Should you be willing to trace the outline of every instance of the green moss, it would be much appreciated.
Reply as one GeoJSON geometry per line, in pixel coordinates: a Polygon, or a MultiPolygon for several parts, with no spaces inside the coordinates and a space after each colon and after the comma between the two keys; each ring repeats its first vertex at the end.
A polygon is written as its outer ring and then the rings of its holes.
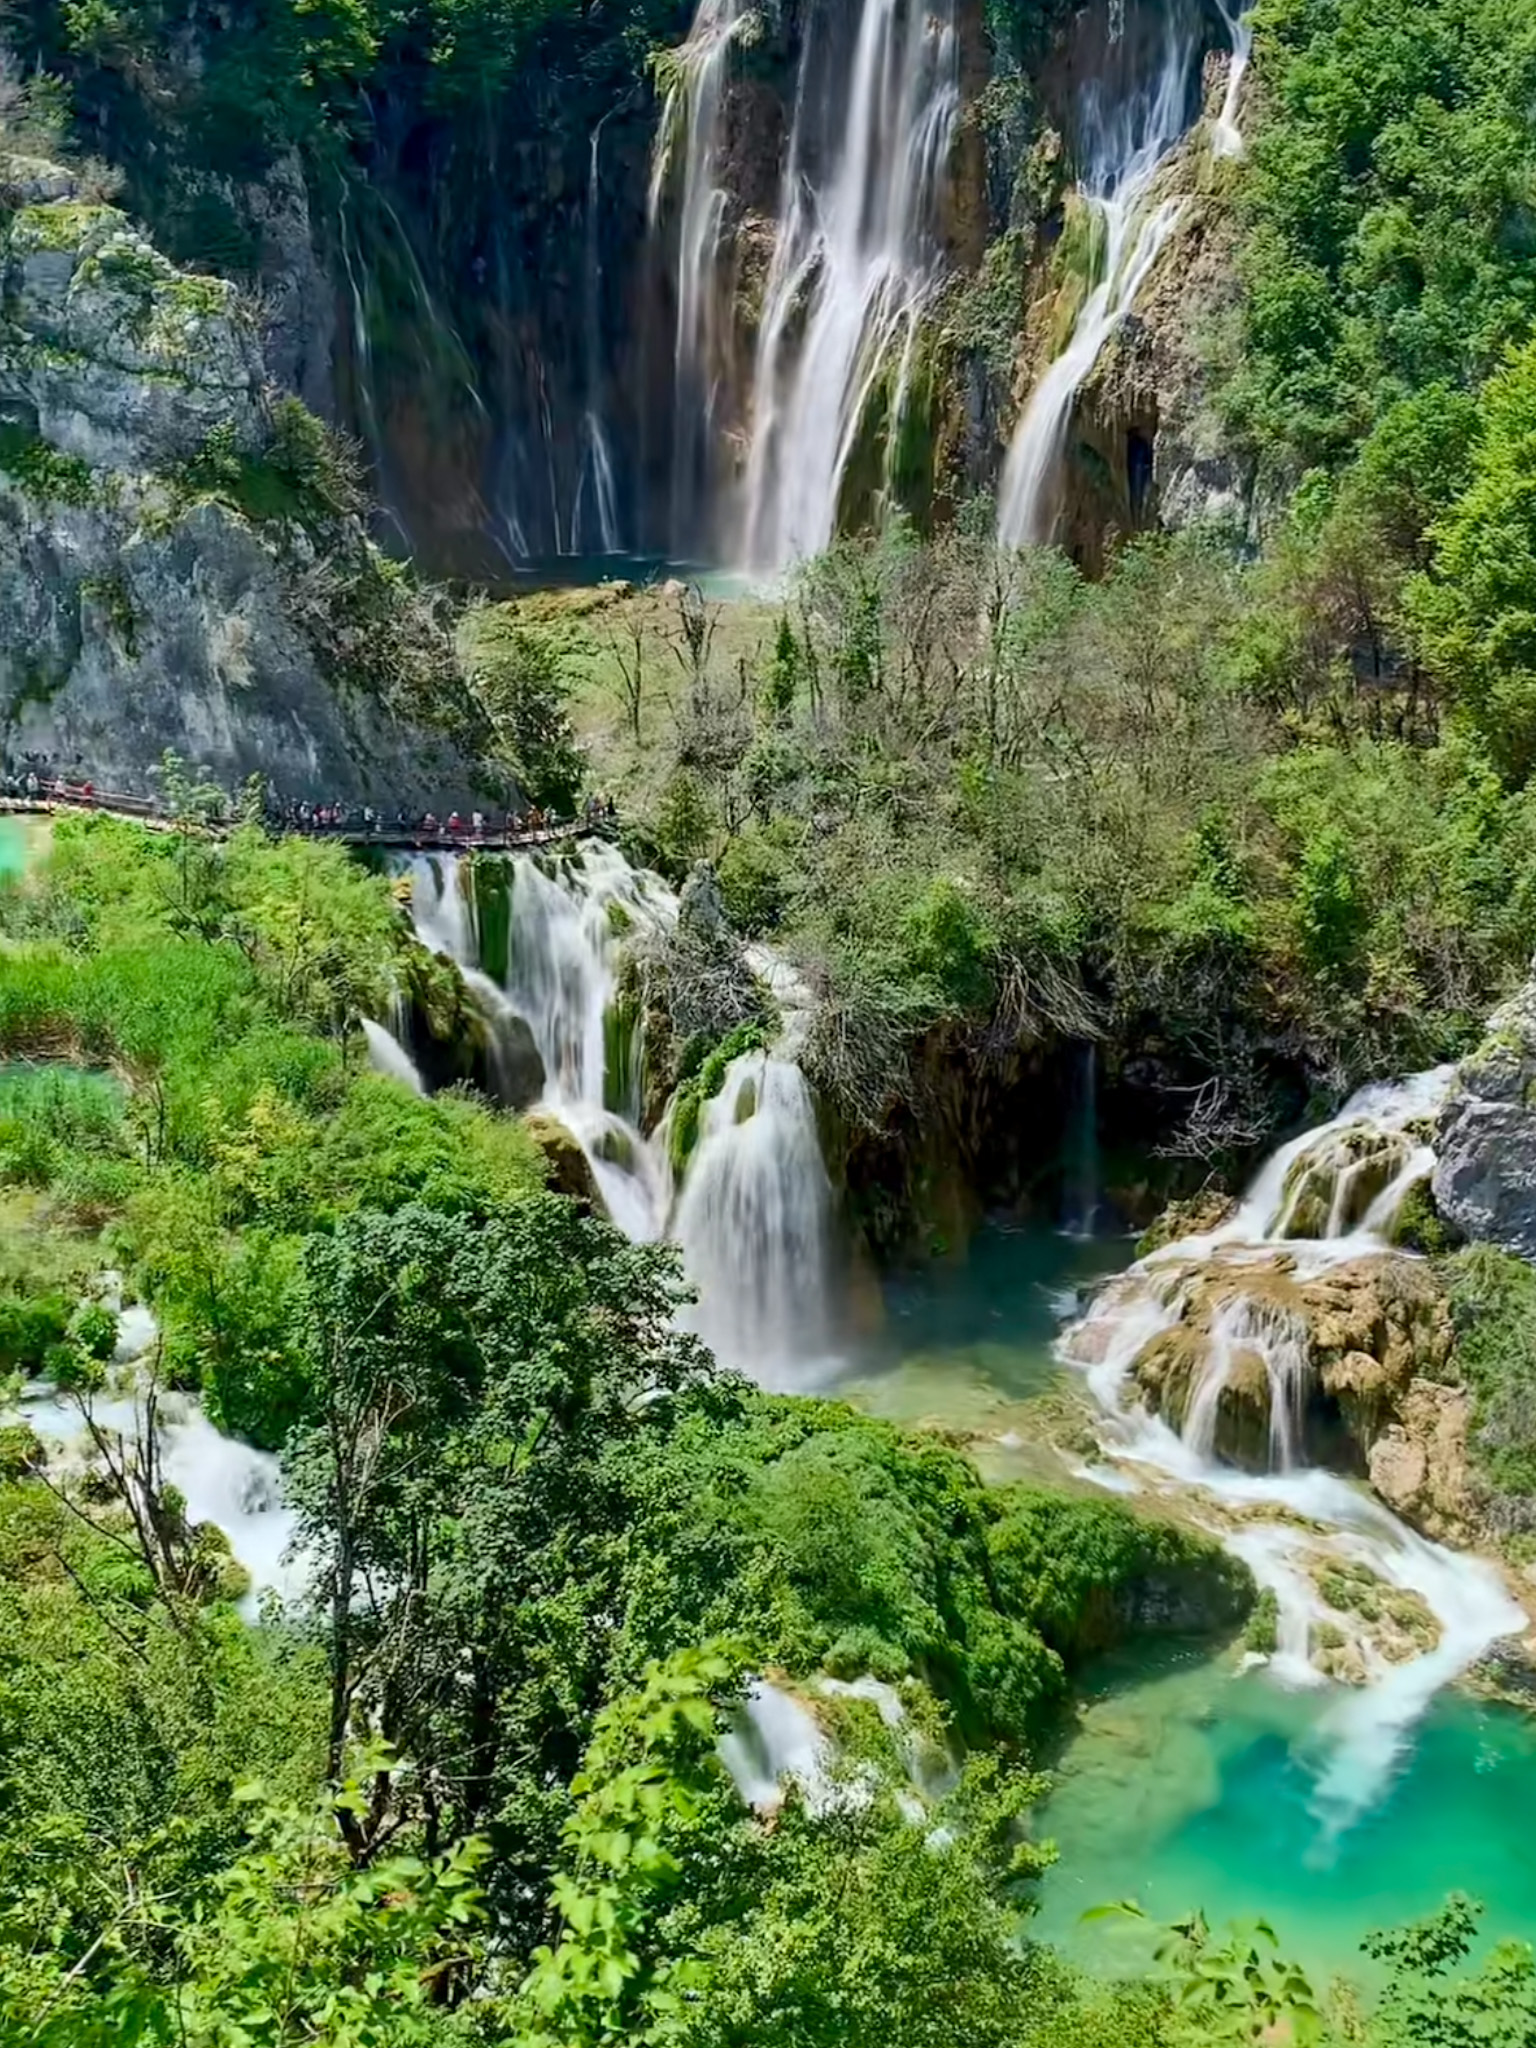
{"type": "Polygon", "coordinates": [[[1390,1231],[1390,1241],[1401,1248],[1434,1257],[1448,1253],[1460,1242],[1459,1234],[1441,1215],[1435,1203],[1430,1183],[1426,1180],[1411,1187],[1400,1205],[1390,1231]]]}
{"type": "Polygon", "coordinates": [[[26,205],[14,215],[10,225],[11,248],[17,255],[78,249],[85,240],[97,230],[110,227],[128,227],[127,217],[111,206],[72,200],[26,205]]]}
{"type": "Polygon", "coordinates": [[[1271,1589],[1265,1589],[1256,1600],[1244,1634],[1244,1643],[1248,1651],[1256,1655],[1272,1656],[1278,1650],[1278,1630],[1279,1608],[1277,1594],[1271,1589]]]}
{"type": "Polygon", "coordinates": [[[27,494],[44,502],[56,502],[78,507],[89,505],[97,496],[95,477],[88,462],[54,448],[34,430],[16,423],[0,421],[0,471],[13,479],[27,494]]]}
{"type": "MultiPolygon", "coordinates": [[[[674,1096],[670,1129],[669,1156],[674,1176],[680,1183],[698,1141],[704,1105],[719,1094],[732,1061],[765,1045],[766,1035],[762,1023],[751,1021],[735,1027],[686,1074],[674,1096]]],[[[685,1055],[685,1068],[698,1041],[691,1040],[685,1055]]]]}

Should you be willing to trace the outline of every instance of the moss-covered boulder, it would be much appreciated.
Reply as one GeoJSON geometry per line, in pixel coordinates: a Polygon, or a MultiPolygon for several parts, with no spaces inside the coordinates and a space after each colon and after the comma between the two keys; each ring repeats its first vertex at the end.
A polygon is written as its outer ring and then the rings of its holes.
{"type": "Polygon", "coordinates": [[[606,1209],[591,1163],[577,1138],[564,1123],[548,1111],[536,1109],[523,1118],[525,1128],[545,1155],[549,1187],[575,1201],[593,1214],[606,1215],[606,1209]]]}

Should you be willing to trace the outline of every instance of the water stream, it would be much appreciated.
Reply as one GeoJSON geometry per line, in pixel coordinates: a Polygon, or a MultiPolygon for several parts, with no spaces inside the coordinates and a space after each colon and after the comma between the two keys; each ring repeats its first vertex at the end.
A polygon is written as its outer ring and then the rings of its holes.
{"type": "Polygon", "coordinates": [[[998,534],[1006,545],[1048,544],[1056,535],[1061,459],[1076,398],[1109,341],[1134,306],[1144,283],[1179,222],[1183,203],[1173,196],[1153,196],[1160,172],[1198,114],[1199,13],[1185,0],[1172,0],[1157,12],[1147,53],[1141,54],[1141,37],[1123,36],[1120,65],[1091,79],[1082,91],[1077,148],[1081,169],[1075,203],[1085,211],[1094,249],[1094,280],[1076,315],[1067,343],[1037,382],[1011,438],[999,490],[998,534]]]}

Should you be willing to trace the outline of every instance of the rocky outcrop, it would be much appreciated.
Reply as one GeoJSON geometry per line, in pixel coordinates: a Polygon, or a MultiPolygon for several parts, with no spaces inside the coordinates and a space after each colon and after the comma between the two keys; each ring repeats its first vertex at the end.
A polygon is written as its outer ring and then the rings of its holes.
{"type": "Polygon", "coordinates": [[[603,1217],[607,1213],[591,1163],[579,1142],[566,1125],[549,1112],[535,1110],[524,1117],[524,1127],[543,1153],[546,1161],[548,1182],[551,1189],[577,1202],[590,1213],[603,1217]]]}
{"type": "Polygon", "coordinates": [[[1494,1014],[1482,1045],[1460,1068],[1456,1086],[1441,1113],[1432,1193],[1441,1216],[1466,1237],[1492,1243],[1527,1260],[1536,1260],[1536,984],[1533,980],[1494,1014]]]}
{"type": "Polygon", "coordinates": [[[108,787],[144,792],[163,753],[171,748],[230,787],[258,773],[284,794],[439,803],[468,799],[470,779],[461,743],[470,731],[444,622],[367,539],[341,463],[315,419],[269,387],[256,327],[229,283],[177,270],[118,209],[86,198],[67,167],[2,154],[0,194],[9,205],[0,239],[0,722],[10,758],[36,757],[108,787]]]}
{"type": "MultiPolygon", "coordinates": [[[[1308,1277],[1299,1276],[1292,1256],[1278,1252],[1264,1262],[1218,1257],[1171,1280],[1182,1303],[1178,1322],[1149,1341],[1135,1362],[1133,1373],[1148,1408],[1182,1429],[1202,1397],[1213,1405],[1212,1449],[1228,1463],[1262,1472],[1271,1464],[1275,1399],[1293,1398],[1300,1434],[1299,1450],[1309,1462],[1363,1467],[1394,1427],[1396,1445],[1413,1438],[1430,1412],[1425,1401],[1409,1406],[1416,1385],[1441,1381],[1447,1373],[1454,1340],[1448,1304],[1428,1264],[1387,1253],[1349,1261],[1308,1277]]],[[[1387,1452],[1383,1470],[1399,1470],[1398,1485],[1409,1483],[1397,1450],[1387,1452]]]]}

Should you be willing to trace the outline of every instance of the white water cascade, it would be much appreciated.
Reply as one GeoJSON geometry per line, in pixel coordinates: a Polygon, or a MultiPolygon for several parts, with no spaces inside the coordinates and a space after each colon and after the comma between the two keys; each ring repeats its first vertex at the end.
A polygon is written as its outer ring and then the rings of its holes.
{"type": "Polygon", "coordinates": [[[941,215],[944,179],[960,108],[955,0],[860,0],[856,9],[818,0],[808,11],[768,273],[749,378],[738,377],[733,301],[738,256],[724,181],[731,54],[757,17],[745,0],[701,0],[691,33],[677,54],[655,153],[650,200],[653,233],[665,217],[675,241],[673,544],[696,538],[727,487],[721,476],[724,435],[738,425],[730,401],[746,401],[745,456],[732,523],[744,567],[770,573],[823,548],[833,535],[843,481],[884,379],[887,451],[901,414],[918,318],[942,272],[941,215]]]}
{"type": "Polygon", "coordinates": [[[671,525],[675,546],[690,538],[707,497],[715,460],[716,416],[721,386],[728,375],[731,346],[730,321],[720,274],[728,196],[723,186],[724,100],[731,46],[753,16],[748,0],[701,0],[689,36],[675,55],[673,74],[663,106],[653,162],[648,211],[652,235],[657,232],[678,167],[681,172],[676,224],[671,525]]]}
{"type": "Polygon", "coordinates": [[[1345,1261],[1387,1250],[1384,1236],[1409,1188],[1431,1170],[1434,1158],[1414,1130],[1443,1100],[1452,1072],[1446,1068],[1399,1085],[1375,1085],[1360,1092],[1331,1123],[1278,1149],[1231,1218],[1211,1232],[1166,1246],[1109,1284],[1063,1339],[1063,1357],[1083,1371],[1105,1417],[1103,1445],[1113,1479],[1128,1470],[1153,1490],[1193,1492],[1197,1517],[1250,1565],[1259,1584],[1275,1593],[1281,1618],[1273,1675],[1289,1685],[1321,1684],[1308,1650],[1317,1626],[1337,1620],[1315,1587],[1317,1567],[1364,1566],[1388,1587],[1419,1596],[1439,1626],[1436,1647],[1393,1664],[1364,1645],[1366,1684],[1343,1691],[1323,1717],[1324,1756],[1316,1780],[1315,1809],[1327,1833],[1344,1828],[1376,1802],[1415,1724],[1437,1691],[1467,1670],[1498,1639],[1527,1625],[1491,1564],[1432,1545],[1405,1526],[1365,1488],[1326,1470],[1304,1467],[1302,1425],[1308,1378],[1306,1333],[1298,1315],[1263,1289],[1281,1247],[1287,1273],[1301,1282],[1345,1261]],[[1178,1433],[1138,1404],[1135,1363],[1150,1341],[1178,1325],[1191,1285],[1215,1264],[1235,1285],[1211,1321],[1203,1362],[1178,1433]],[[1270,1384],[1269,1473],[1245,1474],[1216,1461],[1216,1424],[1220,1401],[1240,1356],[1259,1359],[1270,1384]],[[1384,1186],[1370,1199],[1335,1196],[1317,1235],[1286,1235],[1298,1216],[1299,1192],[1320,1175],[1348,1187],[1367,1159],[1384,1186]],[[1251,1294],[1240,1287],[1245,1268],[1256,1275],[1251,1294]]]}
{"type": "Polygon", "coordinates": [[[880,379],[889,379],[887,449],[902,411],[918,316],[942,270],[938,208],[960,104],[954,0],[863,0],[850,62],[838,9],[817,8],[808,26],[753,378],[750,440],[744,487],[744,557],[754,570],[775,570],[822,550],[834,535],[841,487],[880,379]]]}
{"type": "Polygon", "coordinates": [[[705,1106],[700,1135],[677,1205],[675,1229],[687,1274],[700,1295],[689,1321],[720,1361],[780,1390],[802,1389],[827,1376],[832,1334],[830,1255],[833,1197],[822,1156],[811,1093],[798,1065],[759,1051],[733,1061],[720,1093],[705,1106]]]}
{"type": "Polygon", "coordinates": [[[425,1093],[425,1089],[421,1074],[399,1037],[388,1028],[372,1019],[364,1018],[360,1021],[371,1064],[376,1071],[400,1082],[417,1094],[425,1093]]]}
{"type": "Polygon", "coordinates": [[[1174,197],[1153,198],[1160,171],[1189,128],[1195,111],[1200,26],[1197,12],[1181,0],[1160,10],[1154,63],[1117,94],[1098,76],[1083,91],[1078,145],[1083,166],[1076,199],[1087,210],[1095,241],[1095,281],[1078,311],[1067,344],[1038,381],[1013,433],[999,490],[998,535],[1005,546],[1044,545],[1053,540],[1058,516],[1058,487],[1062,453],[1076,398],[1108,342],[1128,315],[1179,220],[1183,205],[1174,197]]]}

